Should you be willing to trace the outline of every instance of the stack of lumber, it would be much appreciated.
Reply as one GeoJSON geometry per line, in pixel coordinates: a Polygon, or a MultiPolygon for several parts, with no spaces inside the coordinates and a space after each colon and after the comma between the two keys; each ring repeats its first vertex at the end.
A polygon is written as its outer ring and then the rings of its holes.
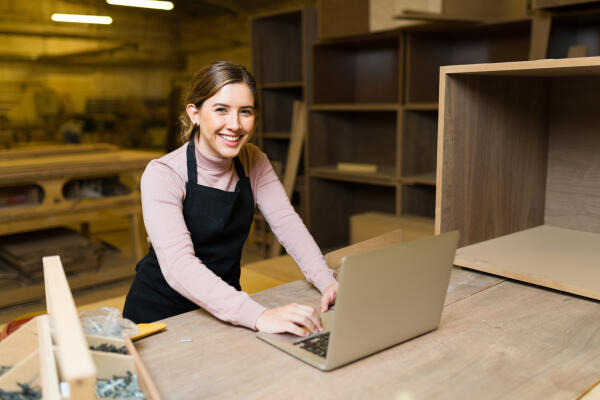
{"type": "Polygon", "coordinates": [[[43,275],[42,257],[52,254],[60,254],[66,273],[71,274],[88,270],[94,270],[99,268],[104,249],[102,245],[92,242],[77,232],[66,228],[53,228],[44,230],[4,236],[0,245],[0,259],[17,270],[26,277],[32,280],[42,279],[43,275]]]}

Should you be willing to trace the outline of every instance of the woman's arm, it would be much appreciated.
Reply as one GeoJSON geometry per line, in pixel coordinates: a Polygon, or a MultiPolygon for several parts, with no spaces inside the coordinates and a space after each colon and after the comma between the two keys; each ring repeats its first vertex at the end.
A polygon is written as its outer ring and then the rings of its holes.
{"type": "Polygon", "coordinates": [[[295,211],[289,200],[281,183],[264,153],[260,152],[252,175],[257,204],[271,228],[277,238],[301,269],[307,280],[315,285],[322,294],[327,288],[336,283],[334,270],[329,269],[319,248],[301,219],[295,211]]]}
{"type": "Polygon", "coordinates": [[[240,292],[226,283],[203,264],[195,255],[193,244],[182,213],[182,203],[185,197],[185,180],[174,170],[170,166],[156,160],[150,163],[142,176],[141,185],[142,206],[145,226],[151,243],[157,255],[161,270],[168,284],[180,294],[222,320],[255,329],[256,321],[266,308],[250,298],[247,293],[240,292]]]}

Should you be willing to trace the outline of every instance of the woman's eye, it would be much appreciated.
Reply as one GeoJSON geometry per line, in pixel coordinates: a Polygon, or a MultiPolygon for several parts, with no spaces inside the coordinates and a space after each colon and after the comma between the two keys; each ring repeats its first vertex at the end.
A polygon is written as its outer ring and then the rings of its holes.
{"type": "Polygon", "coordinates": [[[217,108],[214,110],[217,112],[223,113],[227,111],[225,108],[221,107],[217,108]]]}
{"type": "Polygon", "coordinates": [[[250,116],[254,114],[253,111],[254,110],[249,109],[245,109],[240,112],[245,115],[250,116]]]}

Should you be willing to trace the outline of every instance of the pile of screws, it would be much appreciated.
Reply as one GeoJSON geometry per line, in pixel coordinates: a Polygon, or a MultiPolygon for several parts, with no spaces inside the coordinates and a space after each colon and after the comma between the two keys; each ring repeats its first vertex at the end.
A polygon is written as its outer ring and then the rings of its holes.
{"type": "Polygon", "coordinates": [[[125,346],[119,347],[116,346],[112,344],[102,343],[102,344],[95,346],[89,346],[90,349],[93,350],[105,352],[117,353],[122,354],[128,354],[128,353],[125,346]]]}
{"type": "Polygon", "coordinates": [[[136,374],[134,374],[128,371],[125,376],[114,376],[110,379],[97,379],[95,387],[96,391],[96,395],[101,398],[137,399],[146,399],[146,396],[142,393],[138,383],[136,374]]]}
{"type": "Polygon", "coordinates": [[[0,389],[0,400],[38,400],[42,398],[42,393],[40,387],[32,387],[25,383],[16,383],[22,390],[8,392],[0,389]]]}
{"type": "Polygon", "coordinates": [[[11,366],[1,365],[0,368],[0,376],[1,376],[7,372],[11,369],[11,366]]]}

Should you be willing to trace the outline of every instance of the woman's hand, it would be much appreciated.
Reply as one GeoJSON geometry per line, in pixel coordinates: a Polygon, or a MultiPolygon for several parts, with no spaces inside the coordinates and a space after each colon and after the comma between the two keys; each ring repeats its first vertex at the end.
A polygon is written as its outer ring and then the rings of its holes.
{"type": "Polygon", "coordinates": [[[330,305],[334,304],[337,295],[338,289],[338,283],[336,282],[327,287],[323,293],[322,295],[321,302],[321,312],[324,312],[328,310],[330,305]]]}
{"type": "Polygon", "coordinates": [[[268,309],[261,314],[256,322],[256,330],[267,333],[276,333],[289,332],[299,336],[306,336],[312,332],[317,332],[322,330],[322,323],[316,310],[312,307],[293,303],[279,307],[268,309]]]}

